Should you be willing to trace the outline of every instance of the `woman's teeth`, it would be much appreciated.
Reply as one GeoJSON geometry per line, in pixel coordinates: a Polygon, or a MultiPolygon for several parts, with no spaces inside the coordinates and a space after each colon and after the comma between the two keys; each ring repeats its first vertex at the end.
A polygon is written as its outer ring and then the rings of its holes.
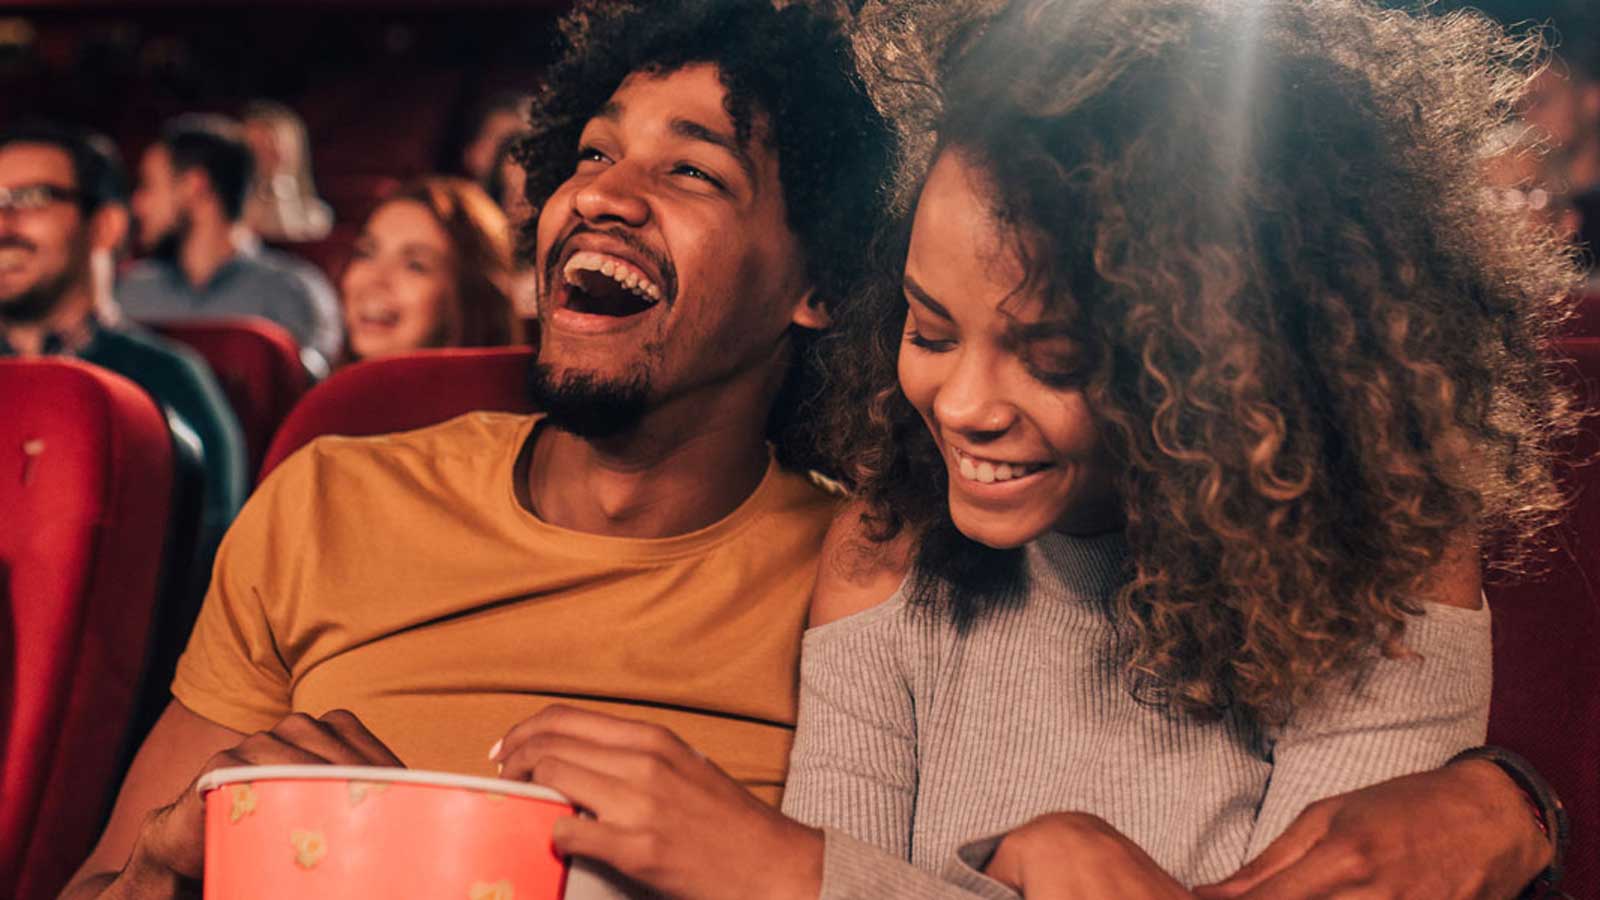
{"type": "Polygon", "coordinates": [[[369,311],[361,313],[358,317],[358,322],[365,325],[388,327],[398,323],[400,317],[397,313],[390,311],[369,311]]]}
{"type": "Polygon", "coordinates": [[[1008,463],[977,459],[969,456],[958,450],[954,450],[959,472],[963,478],[985,484],[1009,481],[1030,475],[1045,467],[1040,464],[1008,463]]]}
{"type": "Polygon", "coordinates": [[[578,270],[598,272],[612,279],[628,291],[652,301],[662,300],[662,290],[640,271],[621,261],[596,252],[580,251],[569,258],[563,270],[563,276],[567,284],[582,287],[575,274],[578,270]]]}

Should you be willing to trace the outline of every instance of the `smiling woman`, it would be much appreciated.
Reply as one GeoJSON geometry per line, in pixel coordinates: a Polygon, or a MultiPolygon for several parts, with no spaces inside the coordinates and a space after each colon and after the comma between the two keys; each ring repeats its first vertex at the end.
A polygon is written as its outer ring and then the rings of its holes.
{"type": "Polygon", "coordinates": [[[828,831],[825,896],[934,896],[946,885],[883,861],[882,851],[985,897],[1029,869],[1059,878],[1045,896],[1188,896],[1184,886],[1221,879],[1266,848],[1312,801],[1439,764],[1483,739],[1488,707],[1488,617],[1477,590],[1478,548],[1498,536],[1514,562],[1562,503],[1551,476],[1550,446],[1574,426],[1567,398],[1539,361],[1575,272],[1563,247],[1484,205],[1477,151],[1510,112],[1521,81],[1514,66],[1537,50],[1474,14],[1442,18],[1385,11],[1363,0],[1117,0],[1089,7],[1060,0],[1018,0],[952,53],[934,163],[878,287],[845,311],[830,359],[836,387],[826,436],[865,513],[835,530],[891,559],[909,542],[914,562],[899,591],[841,604],[820,585],[802,662],[802,699],[784,811],[828,831]],[[1032,818],[1057,830],[1027,858],[1032,818]]]}
{"type": "Polygon", "coordinates": [[[425,348],[502,346],[519,342],[521,328],[509,298],[511,240],[509,225],[501,212],[479,187],[462,179],[435,176],[406,186],[379,206],[367,220],[339,286],[347,335],[344,362],[388,356],[425,348]]]}

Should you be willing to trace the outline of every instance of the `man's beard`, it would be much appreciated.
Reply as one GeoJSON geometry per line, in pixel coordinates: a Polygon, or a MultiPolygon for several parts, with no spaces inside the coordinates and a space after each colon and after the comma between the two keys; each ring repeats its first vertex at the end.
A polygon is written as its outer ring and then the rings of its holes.
{"type": "MultiPolygon", "coordinates": [[[[81,246],[74,246],[67,264],[58,272],[44,277],[12,297],[0,297],[0,322],[22,325],[30,325],[40,322],[55,312],[77,278],[86,273],[88,246],[84,241],[81,246]]],[[[9,242],[0,241],[1,246],[9,242]]],[[[10,242],[21,245],[21,241],[10,242]]]]}
{"type": "Polygon", "coordinates": [[[535,361],[528,369],[528,394],[534,408],[545,413],[551,425],[585,439],[605,439],[625,433],[637,427],[649,410],[649,379],[643,369],[606,382],[590,373],[572,373],[558,378],[549,365],[535,361]]]}
{"type": "MultiPolygon", "coordinates": [[[[169,228],[149,243],[148,255],[156,259],[175,263],[179,259],[181,248],[190,230],[192,222],[187,212],[180,211],[169,228]]],[[[135,228],[142,228],[142,224],[136,223],[135,228]]]]}

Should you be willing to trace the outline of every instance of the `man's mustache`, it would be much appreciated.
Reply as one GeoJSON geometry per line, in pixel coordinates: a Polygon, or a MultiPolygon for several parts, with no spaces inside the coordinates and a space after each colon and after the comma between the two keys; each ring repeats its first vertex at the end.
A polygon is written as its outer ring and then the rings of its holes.
{"type": "Polygon", "coordinates": [[[0,234],[0,250],[9,249],[22,249],[32,252],[36,252],[38,248],[35,244],[18,235],[12,234],[0,234]]]}
{"type": "Polygon", "coordinates": [[[552,290],[556,283],[558,262],[564,255],[566,245],[573,239],[581,235],[590,234],[608,237],[616,240],[653,265],[660,272],[663,282],[662,287],[664,300],[670,307],[676,300],[676,272],[670,260],[646,244],[631,232],[623,229],[598,229],[579,225],[556,241],[551,247],[545,261],[544,288],[552,290]]]}

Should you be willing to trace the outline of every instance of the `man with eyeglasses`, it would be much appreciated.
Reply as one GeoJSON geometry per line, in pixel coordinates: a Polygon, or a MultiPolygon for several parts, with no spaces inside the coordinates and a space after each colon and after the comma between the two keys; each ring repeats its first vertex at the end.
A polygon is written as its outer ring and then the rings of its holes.
{"type": "Polygon", "coordinates": [[[113,150],[82,132],[41,122],[14,127],[0,134],[0,357],[58,355],[74,357],[121,374],[140,385],[162,406],[181,442],[195,444],[206,477],[199,565],[209,571],[209,554],[244,500],[247,479],[242,430],[214,376],[197,355],[130,326],[110,326],[99,311],[114,308],[107,276],[129,229],[126,182],[113,150]]]}

